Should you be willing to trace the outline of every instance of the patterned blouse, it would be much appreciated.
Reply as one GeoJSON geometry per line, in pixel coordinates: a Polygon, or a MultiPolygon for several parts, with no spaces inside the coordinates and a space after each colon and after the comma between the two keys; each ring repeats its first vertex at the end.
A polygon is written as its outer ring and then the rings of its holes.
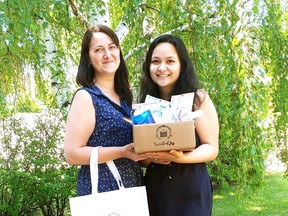
{"type": "MultiPolygon", "coordinates": [[[[131,111],[131,107],[121,98],[121,106],[118,105],[105,96],[95,84],[92,88],[82,87],[91,95],[95,110],[96,122],[94,130],[87,143],[87,146],[99,146],[108,147],[123,146],[133,142],[132,126],[122,119],[125,117],[130,119],[131,111]]],[[[124,158],[121,158],[113,160],[121,176],[121,178],[125,187],[143,186],[143,177],[140,165],[132,160],[124,158]]],[[[104,192],[118,189],[116,181],[105,162],[104,164],[99,164],[99,169],[98,192],[104,192]]],[[[78,196],[91,194],[90,165],[82,165],[78,174],[77,191],[78,196]]]]}

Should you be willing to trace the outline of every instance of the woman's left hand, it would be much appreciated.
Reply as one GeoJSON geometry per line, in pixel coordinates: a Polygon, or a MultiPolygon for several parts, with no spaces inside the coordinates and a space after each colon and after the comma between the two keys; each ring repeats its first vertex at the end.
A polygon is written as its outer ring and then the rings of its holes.
{"type": "Polygon", "coordinates": [[[170,151],[152,152],[142,154],[149,158],[155,163],[164,164],[168,164],[173,161],[173,162],[177,162],[183,157],[184,157],[183,151],[171,150],[170,151]]]}

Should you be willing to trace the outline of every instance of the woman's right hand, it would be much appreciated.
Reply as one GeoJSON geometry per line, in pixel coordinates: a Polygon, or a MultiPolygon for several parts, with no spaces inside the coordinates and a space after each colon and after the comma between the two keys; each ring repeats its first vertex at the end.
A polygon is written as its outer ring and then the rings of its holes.
{"type": "Polygon", "coordinates": [[[121,152],[123,157],[126,158],[130,159],[136,162],[138,161],[147,159],[148,157],[142,154],[139,154],[135,153],[134,148],[134,143],[129,143],[131,144],[128,144],[122,147],[121,152]]]}

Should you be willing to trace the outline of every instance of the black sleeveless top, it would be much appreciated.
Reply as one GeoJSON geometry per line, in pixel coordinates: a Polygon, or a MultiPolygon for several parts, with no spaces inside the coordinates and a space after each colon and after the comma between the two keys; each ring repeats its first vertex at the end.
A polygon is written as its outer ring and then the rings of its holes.
{"type": "MultiPolygon", "coordinates": [[[[212,213],[212,195],[213,189],[211,180],[206,168],[205,163],[191,164],[181,164],[172,162],[168,165],[155,164],[153,163],[147,168],[145,176],[145,183],[147,190],[150,216],[210,216],[212,213]]],[[[200,143],[199,137],[196,133],[196,148],[199,147],[200,143]]]]}

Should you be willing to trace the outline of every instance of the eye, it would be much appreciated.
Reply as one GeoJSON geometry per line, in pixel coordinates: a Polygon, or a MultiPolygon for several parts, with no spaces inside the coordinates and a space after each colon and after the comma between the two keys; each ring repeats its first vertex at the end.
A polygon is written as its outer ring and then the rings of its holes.
{"type": "Polygon", "coordinates": [[[103,48],[97,48],[93,51],[96,53],[101,53],[103,50],[103,48]]]}
{"type": "Polygon", "coordinates": [[[168,64],[172,64],[176,61],[172,60],[168,60],[167,62],[168,64]]]}
{"type": "Polygon", "coordinates": [[[152,59],[151,63],[154,64],[159,64],[159,61],[156,59],[152,59]]]}
{"type": "Polygon", "coordinates": [[[114,43],[113,45],[111,45],[109,46],[109,50],[114,50],[118,48],[114,43]]]}

